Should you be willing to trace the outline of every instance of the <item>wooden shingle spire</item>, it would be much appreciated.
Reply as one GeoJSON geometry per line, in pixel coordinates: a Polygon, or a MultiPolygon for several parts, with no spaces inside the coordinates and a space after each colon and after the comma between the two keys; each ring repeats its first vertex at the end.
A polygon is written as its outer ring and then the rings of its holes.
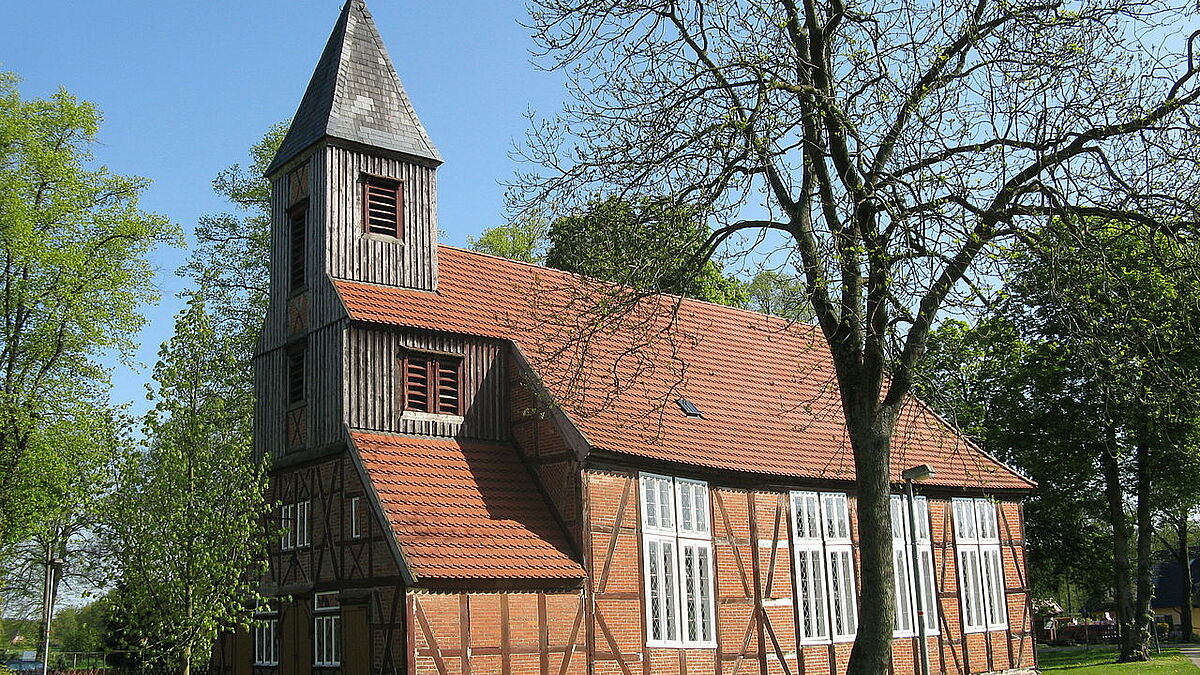
{"type": "Polygon", "coordinates": [[[325,136],[395,152],[440,165],[442,159],[419,120],[398,77],[370,13],[362,0],[348,0],[333,30],[286,136],[266,174],[272,174],[293,158],[325,136]]]}

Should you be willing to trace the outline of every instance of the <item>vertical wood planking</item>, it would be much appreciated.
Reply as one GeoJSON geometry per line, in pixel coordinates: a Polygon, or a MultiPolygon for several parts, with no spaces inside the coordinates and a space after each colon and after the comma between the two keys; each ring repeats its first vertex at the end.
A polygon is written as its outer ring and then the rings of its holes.
{"type": "Polygon", "coordinates": [[[436,246],[437,238],[435,169],[408,161],[369,155],[335,146],[327,146],[322,153],[326,161],[325,182],[329,198],[322,208],[328,223],[326,244],[324,248],[328,272],[332,277],[426,290],[436,289],[436,246]],[[365,229],[362,219],[362,194],[360,177],[363,173],[397,179],[404,183],[403,236],[399,241],[387,237],[363,236],[365,229]]]}
{"type": "Polygon", "coordinates": [[[436,436],[455,436],[499,440],[507,439],[507,380],[502,345],[495,341],[415,330],[399,330],[353,325],[346,329],[345,362],[345,420],[350,427],[377,431],[436,436]],[[400,360],[407,350],[462,354],[462,396],[464,422],[460,424],[441,421],[403,419],[403,402],[400,398],[400,360]]]}

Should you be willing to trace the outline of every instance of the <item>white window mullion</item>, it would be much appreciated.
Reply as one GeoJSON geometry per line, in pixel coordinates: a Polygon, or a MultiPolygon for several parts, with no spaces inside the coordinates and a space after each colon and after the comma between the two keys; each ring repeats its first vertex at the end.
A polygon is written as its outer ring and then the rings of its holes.
{"type": "Polygon", "coordinates": [[[831,633],[833,641],[846,641],[853,640],[857,627],[857,610],[855,592],[853,553],[851,547],[846,544],[828,548],[829,570],[829,595],[831,599],[831,633]]]}

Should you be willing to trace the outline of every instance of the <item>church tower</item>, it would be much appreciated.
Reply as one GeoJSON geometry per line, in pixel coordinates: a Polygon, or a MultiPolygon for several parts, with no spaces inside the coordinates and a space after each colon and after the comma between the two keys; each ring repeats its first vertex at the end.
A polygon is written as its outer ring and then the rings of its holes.
{"type": "Polygon", "coordinates": [[[346,1],[279,150],[266,172],[272,184],[270,304],[256,359],[258,397],[256,451],[277,457],[303,450],[331,449],[342,437],[340,324],[346,316],[330,280],[346,280],[433,292],[438,288],[437,257],[436,170],[443,160],[419,120],[393,66],[371,14],[362,0],[346,1]]]}

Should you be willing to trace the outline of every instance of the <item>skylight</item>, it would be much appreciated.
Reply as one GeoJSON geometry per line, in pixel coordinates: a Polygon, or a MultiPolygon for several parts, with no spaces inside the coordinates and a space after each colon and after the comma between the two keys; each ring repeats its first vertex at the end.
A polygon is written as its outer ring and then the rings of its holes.
{"type": "Polygon", "coordinates": [[[687,417],[694,418],[703,418],[704,416],[697,406],[691,401],[685,398],[679,398],[676,402],[687,417]]]}

